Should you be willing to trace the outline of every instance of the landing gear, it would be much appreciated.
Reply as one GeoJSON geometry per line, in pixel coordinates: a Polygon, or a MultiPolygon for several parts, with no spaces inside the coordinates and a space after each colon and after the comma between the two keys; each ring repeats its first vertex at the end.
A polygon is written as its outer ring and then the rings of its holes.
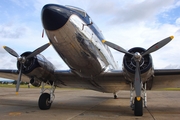
{"type": "Polygon", "coordinates": [[[143,106],[142,97],[135,97],[134,102],[134,115],[137,116],[142,116],[143,114],[143,106]]]}
{"type": "Polygon", "coordinates": [[[46,110],[50,108],[51,106],[50,98],[50,94],[46,93],[42,93],[44,94],[40,94],[42,95],[40,96],[38,104],[40,109],[42,110],[46,110]]]}
{"type": "Polygon", "coordinates": [[[114,94],[114,99],[117,99],[117,94],[116,93],[112,93],[114,94]]]}
{"type": "Polygon", "coordinates": [[[137,116],[142,116],[143,114],[143,107],[147,107],[147,99],[146,86],[146,82],[143,87],[143,83],[141,88],[142,94],[139,98],[138,96],[134,97],[134,90],[135,92],[134,87],[131,86],[133,86],[131,83],[130,98],[130,106],[132,109],[133,111],[134,109],[134,115],[137,116]],[[142,96],[144,97],[141,97],[142,96]]]}
{"type": "Polygon", "coordinates": [[[52,103],[55,97],[54,93],[56,86],[55,88],[54,83],[52,84],[50,89],[46,88],[46,90],[44,87],[46,83],[42,83],[41,94],[39,98],[38,104],[40,109],[43,110],[51,109],[50,108],[52,103]],[[50,91],[50,95],[49,93],[44,93],[45,89],[46,91],[47,89],[50,91]]]}

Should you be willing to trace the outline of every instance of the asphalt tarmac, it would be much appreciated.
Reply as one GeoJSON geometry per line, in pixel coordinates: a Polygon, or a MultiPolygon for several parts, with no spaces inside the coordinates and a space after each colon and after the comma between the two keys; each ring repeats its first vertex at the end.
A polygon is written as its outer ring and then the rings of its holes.
{"type": "Polygon", "coordinates": [[[180,91],[148,91],[148,107],[143,109],[145,114],[141,117],[134,116],[133,112],[129,106],[130,102],[129,93],[131,92],[127,91],[122,91],[118,93],[118,99],[113,99],[113,94],[96,92],[97,91],[74,89],[56,89],[55,93],[56,97],[51,107],[51,109],[47,110],[40,110],[38,107],[38,101],[40,93],[40,89],[30,88],[20,88],[19,95],[15,95],[15,88],[0,88],[0,120],[59,120],[107,120],[105,119],[112,120],[117,120],[121,119],[126,120],[167,120],[171,119],[172,120],[180,120],[180,91]]]}

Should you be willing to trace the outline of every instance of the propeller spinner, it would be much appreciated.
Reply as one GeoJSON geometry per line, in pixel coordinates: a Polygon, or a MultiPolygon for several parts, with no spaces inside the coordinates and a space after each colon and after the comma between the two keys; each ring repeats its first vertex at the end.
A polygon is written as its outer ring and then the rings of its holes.
{"type": "Polygon", "coordinates": [[[22,70],[23,66],[27,59],[35,56],[43,51],[51,45],[51,43],[48,43],[40,47],[35,50],[29,55],[26,57],[22,56],[22,57],[17,54],[14,50],[6,46],[3,46],[4,49],[10,54],[15,57],[16,57],[20,64],[20,66],[18,78],[16,88],[16,94],[18,94],[20,83],[22,74],[22,70]]]}

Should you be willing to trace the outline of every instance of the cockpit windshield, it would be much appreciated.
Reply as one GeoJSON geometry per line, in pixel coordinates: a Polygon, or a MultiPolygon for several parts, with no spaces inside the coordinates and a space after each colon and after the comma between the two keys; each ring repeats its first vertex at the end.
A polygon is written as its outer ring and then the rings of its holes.
{"type": "Polygon", "coordinates": [[[83,16],[86,17],[86,12],[82,9],[77,7],[66,5],[67,8],[68,6],[68,8],[78,12],[79,13],[83,16]]]}
{"type": "Polygon", "coordinates": [[[82,9],[77,7],[66,5],[66,7],[72,10],[77,12],[78,13],[82,16],[84,17],[84,22],[85,22],[87,26],[92,25],[92,27],[94,27],[97,33],[98,34],[100,34],[98,35],[102,37],[99,39],[103,39],[104,38],[101,32],[98,27],[94,24],[92,20],[86,12],[82,9]]]}

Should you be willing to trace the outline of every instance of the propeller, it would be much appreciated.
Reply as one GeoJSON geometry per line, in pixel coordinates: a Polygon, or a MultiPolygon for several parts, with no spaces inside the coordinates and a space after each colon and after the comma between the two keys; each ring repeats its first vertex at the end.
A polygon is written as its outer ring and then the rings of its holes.
{"type": "Polygon", "coordinates": [[[18,92],[19,90],[20,84],[22,73],[22,68],[23,64],[21,62],[20,65],[20,69],[17,82],[16,87],[16,93],[18,96],[18,92]]]}
{"type": "Polygon", "coordinates": [[[136,64],[135,76],[134,85],[136,86],[135,91],[136,89],[136,95],[139,96],[141,95],[141,79],[140,72],[139,61],[137,61],[136,64]]]}
{"type": "Polygon", "coordinates": [[[168,37],[158,42],[147,49],[142,55],[143,56],[144,56],[153,52],[161,48],[171,41],[174,37],[175,36],[172,36],[168,37]]]}
{"type": "Polygon", "coordinates": [[[133,55],[133,54],[127,51],[123,48],[115,44],[108,41],[102,40],[103,43],[114,49],[118,51],[126,54],[133,55]]]}
{"type": "Polygon", "coordinates": [[[6,46],[3,46],[4,49],[13,56],[15,57],[19,57],[19,55],[12,49],[6,46]]]}
{"type": "Polygon", "coordinates": [[[35,50],[28,56],[25,58],[27,59],[31,57],[35,56],[43,51],[51,45],[51,43],[48,43],[40,47],[35,50]]]}
{"type": "Polygon", "coordinates": [[[172,36],[168,37],[160,41],[148,48],[145,52],[141,54],[138,52],[136,52],[133,54],[127,51],[123,48],[115,44],[108,41],[102,40],[102,44],[103,43],[112,48],[120,52],[127,54],[132,55],[133,58],[136,63],[135,76],[134,80],[134,84],[136,95],[136,96],[140,97],[141,95],[141,77],[140,66],[139,64],[143,56],[144,56],[151,53],[156,51],[164,46],[171,41],[174,37],[175,36],[172,36]]]}
{"type": "Polygon", "coordinates": [[[16,94],[18,94],[20,83],[22,74],[22,70],[23,66],[27,59],[28,59],[35,56],[43,51],[51,45],[51,43],[48,43],[40,47],[35,50],[29,55],[27,56],[28,57],[20,56],[12,49],[6,46],[3,46],[4,49],[10,54],[15,57],[16,57],[20,64],[20,66],[18,78],[16,88],[16,94]]]}

